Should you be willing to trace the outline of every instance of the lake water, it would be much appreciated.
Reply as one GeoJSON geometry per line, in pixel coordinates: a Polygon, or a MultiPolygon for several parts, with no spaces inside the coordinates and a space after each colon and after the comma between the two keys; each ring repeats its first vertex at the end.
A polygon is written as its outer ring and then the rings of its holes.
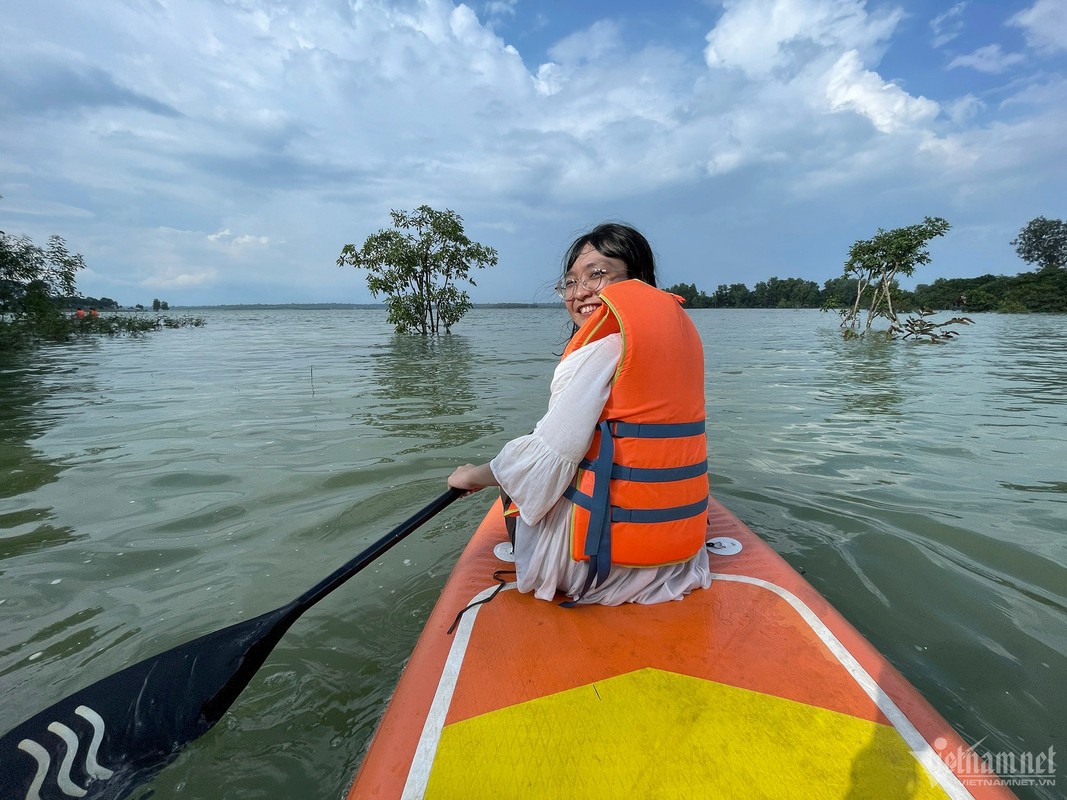
{"type": "MultiPolygon", "coordinates": [[[[0,729],[5,730],[64,696],[141,658],[287,603],[443,491],[445,477],[457,463],[488,460],[508,438],[527,432],[543,411],[549,378],[567,331],[562,311],[476,309],[438,342],[394,335],[378,310],[208,310],[206,327],[162,331],[139,339],[93,339],[0,359],[0,729]]],[[[1063,772],[1067,695],[1067,316],[977,315],[957,340],[944,345],[842,340],[835,317],[814,311],[691,311],[706,346],[712,491],[719,499],[772,544],[912,681],[980,752],[1043,753],[1055,746],[1058,788],[1016,788],[1021,797],[1057,797],[1067,786],[1063,772]]],[[[148,788],[160,800],[339,797],[346,788],[393,686],[452,564],[492,498],[485,493],[457,502],[300,619],[218,727],[188,747],[148,788]]]]}

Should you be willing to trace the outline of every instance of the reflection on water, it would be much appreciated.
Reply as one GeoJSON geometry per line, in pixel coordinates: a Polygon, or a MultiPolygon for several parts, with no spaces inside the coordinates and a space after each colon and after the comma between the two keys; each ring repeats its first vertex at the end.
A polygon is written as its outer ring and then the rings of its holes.
{"type": "MultiPolygon", "coordinates": [[[[64,468],[60,462],[46,458],[32,443],[54,423],[59,414],[49,406],[56,396],[62,397],[64,380],[73,379],[76,369],[62,363],[49,363],[47,347],[36,362],[31,353],[0,354],[0,499],[26,495],[58,480],[64,468]]],[[[78,537],[71,526],[54,524],[54,510],[46,505],[19,505],[10,511],[0,510],[0,576],[6,559],[73,543],[78,537]]]]}
{"type": "Polygon", "coordinates": [[[878,336],[856,340],[845,340],[838,331],[819,331],[819,340],[827,349],[827,369],[824,376],[825,383],[819,397],[833,404],[839,404],[842,413],[863,419],[869,415],[898,416],[903,413],[902,377],[897,363],[902,349],[898,344],[878,336]]]}
{"type": "Polygon", "coordinates": [[[415,443],[399,452],[410,453],[429,448],[460,446],[484,435],[498,432],[500,427],[486,422],[477,415],[478,397],[473,387],[473,373],[477,364],[470,340],[461,336],[426,337],[397,334],[370,356],[374,379],[366,409],[360,416],[366,423],[386,433],[412,439],[415,443]]]}
{"type": "MultiPolygon", "coordinates": [[[[0,354],[0,473],[5,478],[0,484],[0,498],[11,497],[33,490],[58,478],[62,467],[43,458],[32,446],[32,442],[56,417],[45,407],[51,391],[42,381],[49,376],[47,367],[33,365],[31,356],[24,354],[0,354]]],[[[73,372],[71,368],[58,367],[62,374],[73,372]]]]}

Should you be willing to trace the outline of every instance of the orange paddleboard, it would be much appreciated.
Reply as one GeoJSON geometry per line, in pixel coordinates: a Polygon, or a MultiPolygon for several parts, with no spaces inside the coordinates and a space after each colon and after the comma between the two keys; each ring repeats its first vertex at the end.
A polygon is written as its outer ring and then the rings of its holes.
{"type": "Polygon", "coordinates": [[[509,583],[489,601],[468,608],[451,634],[446,632],[460,611],[500,588],[492,573],[513,568],[499,504],[494,504],[461,556],[417,644],[351,788],[349,800],[376,798],[539,799],[700,798],[1009,798],[1014,796],[992,773],[976,774],[965,743],[915,689],[783,559],[714,499],[709,510],[713,585],[674,603],[563,608],[520,593],[509,583]]]}

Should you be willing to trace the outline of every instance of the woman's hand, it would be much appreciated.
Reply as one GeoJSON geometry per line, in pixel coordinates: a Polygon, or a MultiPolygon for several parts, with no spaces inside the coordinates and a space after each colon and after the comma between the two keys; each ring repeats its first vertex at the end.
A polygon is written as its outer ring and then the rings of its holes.
{"type": "Polygon", "coordinates": [[[471,493],[492,485],[499,485],[488,464],[477,465],[466,464],[456,468],[447,480],[449,487],[462,490],[471,493]]]}

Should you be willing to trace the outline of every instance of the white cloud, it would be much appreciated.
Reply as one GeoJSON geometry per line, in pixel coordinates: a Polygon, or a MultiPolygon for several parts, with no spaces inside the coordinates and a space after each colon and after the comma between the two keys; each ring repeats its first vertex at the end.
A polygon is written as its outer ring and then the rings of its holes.
{"type": "Polygon", "coordinates": [[[538,94],[545,97],[549,97],[559,92],[565,81],[565,74],[559,64],[549,62],[539,66],[535,79],[535,86],[538,94]]]}
{"type": "Polygon", "coordinates": [[[985,104],[979,99],[972,95],[968,94],[948,104],[944,110],[950,120],[958,127],[964,126],[972,120],[986,108],[985,104]]]}
{"type": "Polygon", "coordinates": [[[863,69],[858,54],[854,51],[849,51],[841,56],[829,73],[826,86],[826,98],[830,108],[834,110],[851,110],[863,115],[882,133],[889,133],[933,120],[939,112],[939,104],[922,97],[912,97],[894,84],[885,82],[876,73],[863,69]]]}
{"type": "Polygon", "coordinates": [[[213,234],[208,235],[207,238],[210,242],[236,247],[241,247],[247,245],[254,245],[265,246],[269,245],[271,241],[268,236],[258,236],[246,234],[238,235],[233,235],[228,227],[213,234]]]}
{"type": "Polygon", "coordinates": [[[948,65],[949,69],[960,67],[968,67],[985,73],[996,74],[1003,72],[1012,66],[1022,63],[1025,59],[1021,54],[1003,52],[999,44],[991,44],[978,49],[972,53],[955,57],[948,65]]]}
{"type": "Polygon", "coordinates": [[[559,41],[550,49],[549,54],[552,59],[563,64],[572,65],[598,61],[609,55],[620,52],[622,48],[620,32],[617,24],[609,20],[602,20],[595,23],[587,29],[572,34],[559,41]]]}
{"type": "Polygon", "coordinates": [[[1022,28],[1029,45],[1037,50],[1051,53],[1067,50],[1067,3],[1062,0],[1037,0],[1034,5],[1009,19],[1008,24],[1022,28]]]}
{"type": "Polygon", "coordinates": [[[217,283],[218,273],[212,269],[201,270],[178,272],[166,271],[146,278],[140,281],[139,286],[150,289],[186,289],[207,287],[217,283]]]}
{"type": "Polygon", "coordinates": [[[266,246],[270,244],[270,238],[266,236],[261,236],[243,235],[235,238],[233,242],[236,246],[253,245],[266,246]]]}
{"type": "Polygon", "coordinates": [[[483,10],[489,26],[493,27],[508,19],[513,19],[516,14],[516,6],[519,0],[490,0],[482,5],[483,10]]]}
{"type": "MultiPolygon", "coordinates": [[[[802,125],[811,112],[853,112],[865,118],[881,133],[892,133],[930,123],[937,115],[940,107],[928,98],[911,96],[897,84],[883,79],[875,70],[867,67],[868,59],[875,63],[901,18],[901,11],[892,9],[876,15],[869,13],[864,2],[847,0],[734,0],[726,3],[724,15],[706,38],[705,60],[712,70],[737,69],[757,86],[746,106],[758,109],[772,99],[787,104],[767,111],[802,125]]],[[[738,162],[735,152],[712,162],[713,172],[738,162]]],[[[784,123],[774,120],[776,128],[784,123]]]]}
{"type": "Polygon", "coordinates": [[[724,15],[706,38],[705,60],[711,68],[737,68],[752,76],[764,76],[780,69],[790,73],[802,68],[814,50],[877,52],[896,27],[903,14],[897,8],[879,15],[869,14],[864,0],[724,0],[724,15]]]}
{"type": "MultiPolygon", "coordinates": [[[[65,203],[50,201],[18,200],[10,203],[6,197],[0,201],[0,207],[6,213],[12,213],[34,217],[91,219],[95,215],[90,210],[65,203]]],[[[11,194],[22,187],[8,183],[4,188],[7,194],[11,194]]]]}
{"type": "Polygon", "coordinates": [[[931,20],[930,26],[934,34],[933,47],[940,48],[957,38],[962,32],[964,28],[963,14],[968,4],[967,2],[959,2],[949,8],[949,10],[931,20]]]}

